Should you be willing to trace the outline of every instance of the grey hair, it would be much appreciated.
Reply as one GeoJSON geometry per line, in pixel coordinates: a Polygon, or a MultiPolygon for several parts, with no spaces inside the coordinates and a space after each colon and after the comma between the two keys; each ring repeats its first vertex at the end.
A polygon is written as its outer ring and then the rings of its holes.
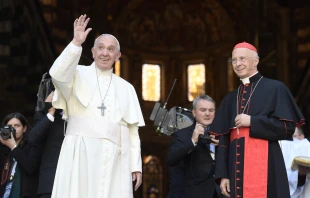
{"type": "Polygon", "coordinates": [[[203,95],[196,97],[193,101],[193,109],[196,109],[197,105],[197,103],[201,100],[206,100],[211,102],[215,104],[213,105],[216,105],[215,100],[209,96],[207,95],[203,95]]]}
{"type": "Polygon", "coordinates": [[[117,49],[119,53],[120,51],[120,44],[117,38],[114,36],[110,34],[102,34],[96,38],[94,42],[94,48],[95,46],[95,45],[100,37],[105,36],[109,36],[113,37],[116,41],[117,45],[117,49]]]}

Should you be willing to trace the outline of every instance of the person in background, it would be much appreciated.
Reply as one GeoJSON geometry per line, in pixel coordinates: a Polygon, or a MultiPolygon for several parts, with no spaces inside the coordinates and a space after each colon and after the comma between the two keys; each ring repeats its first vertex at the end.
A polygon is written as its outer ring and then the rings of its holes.
{"type": "Polygon", "coordinates": [[[11,131],[15,131],[16,135],[12,132],[10,133],[10,137],[11,138],[7,139],[1,135],[0,140],[2,144],[0,144],[0,156],[1,178],[0,196],[3,198],[37,198],[38,175],[40,162],[40,145],[33,145],[28,142],[28,137],[31,126],[29,124],[26,118],[20,113],[11,113],[4,118],[1,125],[2,129],[5,128],[11,131]]]}
{"type": "MultiPolygon", "coordinates": [[[[179,174],[176,174],[181,179],[176,178],[172,178],[171,182],[182,182],[180,183],[176,183],[178,188],[175,187],[171,189],[175,194],[180,193],[181,197],[190,198],[194,197],[197,198],[212,198],[217,196],[214,179],[214,159],[215,147],[218,143],[214,135],[211,135],[211,142],[205,142],[202,138],[198,138],[207,135],[210,125],[214,119],[215,111],[215,102],[209,95],[202,95],[194,99],[193,104],[193,115],[195,118],[195,122],[189,127],[177,131],[174,136],[167,154],[167,164],[171,167],[179,166],[178,167],[179,174]],[[183,175],[181,174],[182,170],[183,168],[183,175]],[[179,189],[183,186],[183,190],[179,189]]],[[[172,191],[170,197],[178,197],[178,195],[174,196],[172,191]]],[[[170,176],[175,177],[176,175],[172,175],[170,176]]]]}
{"type": "Polygon", "coordinates": [[[310,175],[310,170],[309,166],[298,165],[298,170],[292,169],[292,165],[295,157],[302,156],[306,157],[310,157],[310,142],[305,137],[302,127],[296,127],[295,131],[293,135],[293,140],[283,140],[279,141],[280,146],[281,148],[285,163],[288,179],[290,190],[290,194],[291,198],[306,198],[310,197],[310,181],[309,183],[310,175]]]}
{"type": "MultiPolygon", "coordinates": [[[[29,135],[29,143],[39,145],[41,145],[42,149],[40,168],[39,179],[39,184],[37,192],[40,198],[50,198],[51,196],[57,165],[62,143],[64,138],[65,128],[65,122],[62,118],[62,109],[55,109],[51,104],[54,93],[54,88],[52,88],[50,93],[42,94],[42,96],[49,96],[45,100],[44,108],[41,109],[37,108],[38,109],[35,113],[34,118],[34,124],[32,129],[29,135]]],[[[43,88],[43,92],[44,91],[50,90],[43,88]]]]}

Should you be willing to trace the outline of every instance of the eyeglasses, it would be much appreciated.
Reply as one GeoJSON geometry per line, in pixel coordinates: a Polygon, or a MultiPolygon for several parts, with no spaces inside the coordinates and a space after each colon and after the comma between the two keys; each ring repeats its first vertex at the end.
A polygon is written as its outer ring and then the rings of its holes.
{"type": "Polygon", "coordinates": [[[239,61],[243,63],[247,61],[248,61],[249,58],[258,58],[256,57],[251,57],[245,56],[241,56],[238,58],[231,58],[231,64],[235,65],[236,64],[238,59],[239,59],[239,61]]]}

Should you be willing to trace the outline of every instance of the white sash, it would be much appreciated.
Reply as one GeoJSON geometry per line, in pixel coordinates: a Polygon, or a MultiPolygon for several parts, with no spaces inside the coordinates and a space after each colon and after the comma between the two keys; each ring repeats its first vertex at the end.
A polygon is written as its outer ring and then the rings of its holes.
{"type": "MultiPolygon", "coordinates": [[[[120,144],[122,143],[121,139],[122,135],[121,136],[122,131],[128,131],[127,123],[123,122],[118,123],[106,120],[100,117],[70,116],[68,120],[67,130],[66,131],[66,135],[81,136],[91,137],[101,139],[107,139],[112,142],[119,146],[123,146],[120,144]]],[[[123,136],[127,136],[124,133],[123,136]]]]}

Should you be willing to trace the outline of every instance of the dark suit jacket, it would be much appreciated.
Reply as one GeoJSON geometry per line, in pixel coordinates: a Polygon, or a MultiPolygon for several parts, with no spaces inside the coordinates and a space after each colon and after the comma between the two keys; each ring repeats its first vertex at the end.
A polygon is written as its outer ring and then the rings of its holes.
{"type": "MultiPolygon", "coordinates": [[[[20,172],[21,181],[20,186],[20,192],[21,198],[34,198],[38,197],[36,192],[38,185],[39,168],[40,162],[40,145],[30,145],[27,141],[26,135],[24,135],[23,143],[21,143],[12,151],[7,147],[3,145],[0,145],[0,164],[1,170],[0,174],[2,179],[2,173],[5,163],[9,156],[9,155],[15,159],[20,172]]],[[[2,197],[8,180],[4,184],[0,186],[0,196],[2,197]]],[[[12,167],[12,163],[10,169],[10,171],[12,167]]]]}
{"type": "Polygon", "coordinates": [[[29,142],[35,144],[42,144],[42,153],[40,171],[39,181],[38,194],[48,194],[52,192],[53,184],[55,176],[57,165],[62,143],[64,138],[64,121],[58,110],[56,110],[54,118],[54,122],[50,121],[47,116],[47,112],[39,111],[36,112],[34,118],[35,122],[30,134],[29,138],[29,142]]]}
{"type": "Polygon", "coordinates": [[[169,187],[169,191],[167,197],[168,198],[184,198],[185,196],[185,166],[183,161],[181,161],[181,162],[174,166],[170,166],[168,167],[169,171],[169,176],[170,180],[169,187]]]}
{"type": "Polygon", "coordinates": [[[174,166],[183,161],[185,168],[185,198],[191,198],[193,197],[198,198],[213,198],[215,193],[214,170],[214,162],[210,154],[209,145],[203,143],[199,141],[195,147],[192,141],[192,136],[196,123],[191,126],[183,129],[176,132],[170,147],[168,151],[167,158],[167,162],[169,166],[174,166]]]}

